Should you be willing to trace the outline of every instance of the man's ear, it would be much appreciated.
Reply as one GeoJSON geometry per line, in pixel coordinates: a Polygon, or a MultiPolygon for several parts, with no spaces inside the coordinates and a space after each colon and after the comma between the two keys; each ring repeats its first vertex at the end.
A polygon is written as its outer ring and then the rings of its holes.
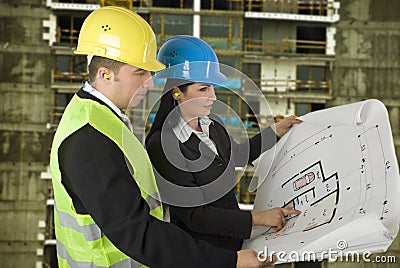
{"type": "Polygon", "coordinates": [[[111,80],[114,74],[113,73],[111,70],[105,67],[100,67],[97,74],[98,74],[99,79],[101,79],[105,82],[107,82],[111,80]]]}

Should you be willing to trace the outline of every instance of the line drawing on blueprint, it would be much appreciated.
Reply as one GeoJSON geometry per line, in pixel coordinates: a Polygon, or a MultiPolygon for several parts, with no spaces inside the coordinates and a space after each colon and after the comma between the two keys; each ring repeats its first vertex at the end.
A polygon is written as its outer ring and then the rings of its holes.
{"type": "Polygon", "coordinates": [[[374,252],[383,252],[388,248],[398,231],[400,219],[400,202],[398,198],[400,191],[400,177],[386,107],[375,99],[337,107],[311,113],[304,116],[303,123],[295,127],[278,142],[275,154],[266,152],[255,163],[256,182],[258,186],[254,210],[259,211],[275,207],[292,208],[302,211],[300,215],[288,216],[285,227],[277,232],[267,227],[254,227],[251,239],[245,241],[244,248],[263,249],[264,245],[276,250],[314,250],[320,252],[329,247],[334,248],[338,236],[345,236],[348,240],[349,250],[368,249],[374,252]]]}

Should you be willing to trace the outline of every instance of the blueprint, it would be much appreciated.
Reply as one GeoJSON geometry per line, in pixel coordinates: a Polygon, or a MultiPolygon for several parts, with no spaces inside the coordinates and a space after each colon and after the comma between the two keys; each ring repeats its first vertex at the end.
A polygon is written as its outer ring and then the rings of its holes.
{"type": "MultiPolygon", "coordinates": [[[[385,252],[397,235],[400,219],[400,179],[398,165],[394,149],[392,134],[386,107],[379,100],[369,100],[361,102],[341,106],[310,113],[302,117],[303,123],[295,126],[278,142],[276,149],[265,152],[255,163],[255,173],[257,180],[253,180],[252,188],[258,187],[253,210],[260,211],[276,207],[288,207],[303,211],[300,215],[287,218],[286,226],[278,232],[266,227],[254,227],[251,239],[245,241],[243,248],[252,248],[258,252],[267,249],[271,251],[297,252],[314,251],[320,259],[330,257],[324,252],[330,249],[338,251],[356,251],[385,252]]],[[[291,261],[288,256],[279,261],[291,261]]]]}

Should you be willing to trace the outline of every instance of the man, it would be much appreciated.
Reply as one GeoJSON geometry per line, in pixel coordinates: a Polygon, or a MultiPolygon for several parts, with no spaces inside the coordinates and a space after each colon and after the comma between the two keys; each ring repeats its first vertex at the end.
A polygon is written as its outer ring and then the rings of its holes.
{"type": "Polygon", "coordinates": [[[50,162],[52,173],[55,203],[55,223],[59,267],[138,267],[142,264],[153,267],[263,267],[272,264],[268,261],[262,262],[258,261],[256,252],[249,250],[235,252],[217,248],[203,242],[194,240],[186,233],[174,225],[160,221],[163,217],[162,207],[156,198],[158,194],[150,161],[143,147],[128,128],[129,123],[121,109],[137,105],[146,93],[151,78],[150,71],[158,71],[166,67],[156,60],[156,46],[155,35],[146,21],[131,11],[117,7],[105,7],[92,12],[87,18],[82,26],[75,53],[93,55],[89,67],[89,81],[75,95],[65,111],[54,138],[50,162]]]}

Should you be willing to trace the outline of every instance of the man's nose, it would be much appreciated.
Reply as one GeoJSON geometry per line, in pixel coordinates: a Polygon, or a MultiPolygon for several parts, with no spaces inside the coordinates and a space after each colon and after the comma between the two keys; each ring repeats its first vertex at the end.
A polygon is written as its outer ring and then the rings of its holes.
{"type": "Polygon", "coordinates": [[[148,71],[147,71],[145,76],[146,78],[145,82],[143,83],[143,87],[149,88],[154,86],[153,78],[152,77],[150,72],[148,71]]]}

